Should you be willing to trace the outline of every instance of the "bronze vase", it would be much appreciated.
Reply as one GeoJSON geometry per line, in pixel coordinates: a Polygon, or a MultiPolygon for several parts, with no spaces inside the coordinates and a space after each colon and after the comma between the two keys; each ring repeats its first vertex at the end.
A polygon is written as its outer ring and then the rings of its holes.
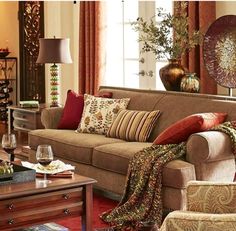
{"type": "Polygon", "coordinates": [[[180,59],[168,59],[169,63],[160,69],[159,74],[162,82],[167,91],[180,91],[180,86],[181,80],[185,73],[185,71],[183,67],[182,67],[180,63],[180,59]]]}

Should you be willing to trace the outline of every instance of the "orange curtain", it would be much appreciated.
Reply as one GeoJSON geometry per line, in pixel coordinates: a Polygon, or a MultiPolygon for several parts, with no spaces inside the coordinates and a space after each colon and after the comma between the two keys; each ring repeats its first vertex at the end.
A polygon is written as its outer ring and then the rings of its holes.
{"type": "Polygon", "coordinates": [[[104,9],[103,11],[104,5],[101,1],[80,1],[80,10],[79,33],[79,93],[82,94],[86,93],[91,94],[96,94],[100,85],[103,74],[103,61],[104,59],[102,49],[103,51],[103,27],[102,25],[104,21],[103,17],[104,9]]]}
{"type": "MultiPolygon", "coordinates": [[[[204,64],[203,53],[202,46],[198,46],[190,52],[185,54],[182,58],[182,65],[187,68],[191,72],[195,72],[200,79],[200,83],[201,93],[212,94],[217,94],[217,85],[215,81],[209,76],[204,64]]],[[[194,30],[200,30],[205,34],[209,26],[215,21],[216,17],[216,8],[215,1],[189,1],[187,11],[190,22],[191,20],[189,31],[194,30]]],[[[174,3],[179,5],[179,2],[174,3]]]]}

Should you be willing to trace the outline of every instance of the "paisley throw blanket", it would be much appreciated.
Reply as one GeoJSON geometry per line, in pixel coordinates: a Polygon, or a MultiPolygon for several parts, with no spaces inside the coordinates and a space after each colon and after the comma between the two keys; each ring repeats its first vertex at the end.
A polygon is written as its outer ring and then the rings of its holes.
{"type": "MultiPolygon", "coordinates": [[[[106,212],[101,215],[101,218],[106,222],[110,223],[117,230],[137,230],[140,222],[154,222],[159,226],[161,225],[162,217],[162,204],[161,195],[162,185],[161,183],[163,166],[170,161],[178,158],[186,154],[186,141],[179,144],[155,145],[144,149],[136,153],[130,162],[125,190],[124,194],[121,201],[117,207],[111,211],[106,212]]],[[[232,141],[232,147],[236,156],[236,120],[231,122],[226,122],[210,129],[223,132],[229,135],[232,141]]]]}

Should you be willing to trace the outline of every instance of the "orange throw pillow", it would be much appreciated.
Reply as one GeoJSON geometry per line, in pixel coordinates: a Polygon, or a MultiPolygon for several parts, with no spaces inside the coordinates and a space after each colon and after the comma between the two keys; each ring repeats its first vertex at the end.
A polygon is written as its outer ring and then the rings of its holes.
{"type": "Polygon", "coordinates": [[[228,114],[224,113],[200,113],[198,114],[194,114],[186,117],[170,126],[166,129],[157,137],[153,143],[158,145],[169,144],[177,144],[181,142],[186,141],[191,134],[208,130],[214,126],[224,122],[228,114]]]}

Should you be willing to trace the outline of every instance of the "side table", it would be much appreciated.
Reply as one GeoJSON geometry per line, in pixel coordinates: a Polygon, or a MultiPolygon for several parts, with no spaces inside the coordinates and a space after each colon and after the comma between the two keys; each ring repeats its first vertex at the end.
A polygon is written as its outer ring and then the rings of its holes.
{"type": "Polygon", "coordinates": [[[14,129],[15,130],[19,132],[28,132],[32,130],[43,128],[44,128],[41,122],[41,112],[44,107],[45,109],[45,105],[40,105],[40,107],[38,108],[25,108],[18,106],[8,106],[8,133],[10,133],[12,129],[12,124],[14,129]],[[13,124],[12,121],[12,116],[13,118],[13,124]]]}

